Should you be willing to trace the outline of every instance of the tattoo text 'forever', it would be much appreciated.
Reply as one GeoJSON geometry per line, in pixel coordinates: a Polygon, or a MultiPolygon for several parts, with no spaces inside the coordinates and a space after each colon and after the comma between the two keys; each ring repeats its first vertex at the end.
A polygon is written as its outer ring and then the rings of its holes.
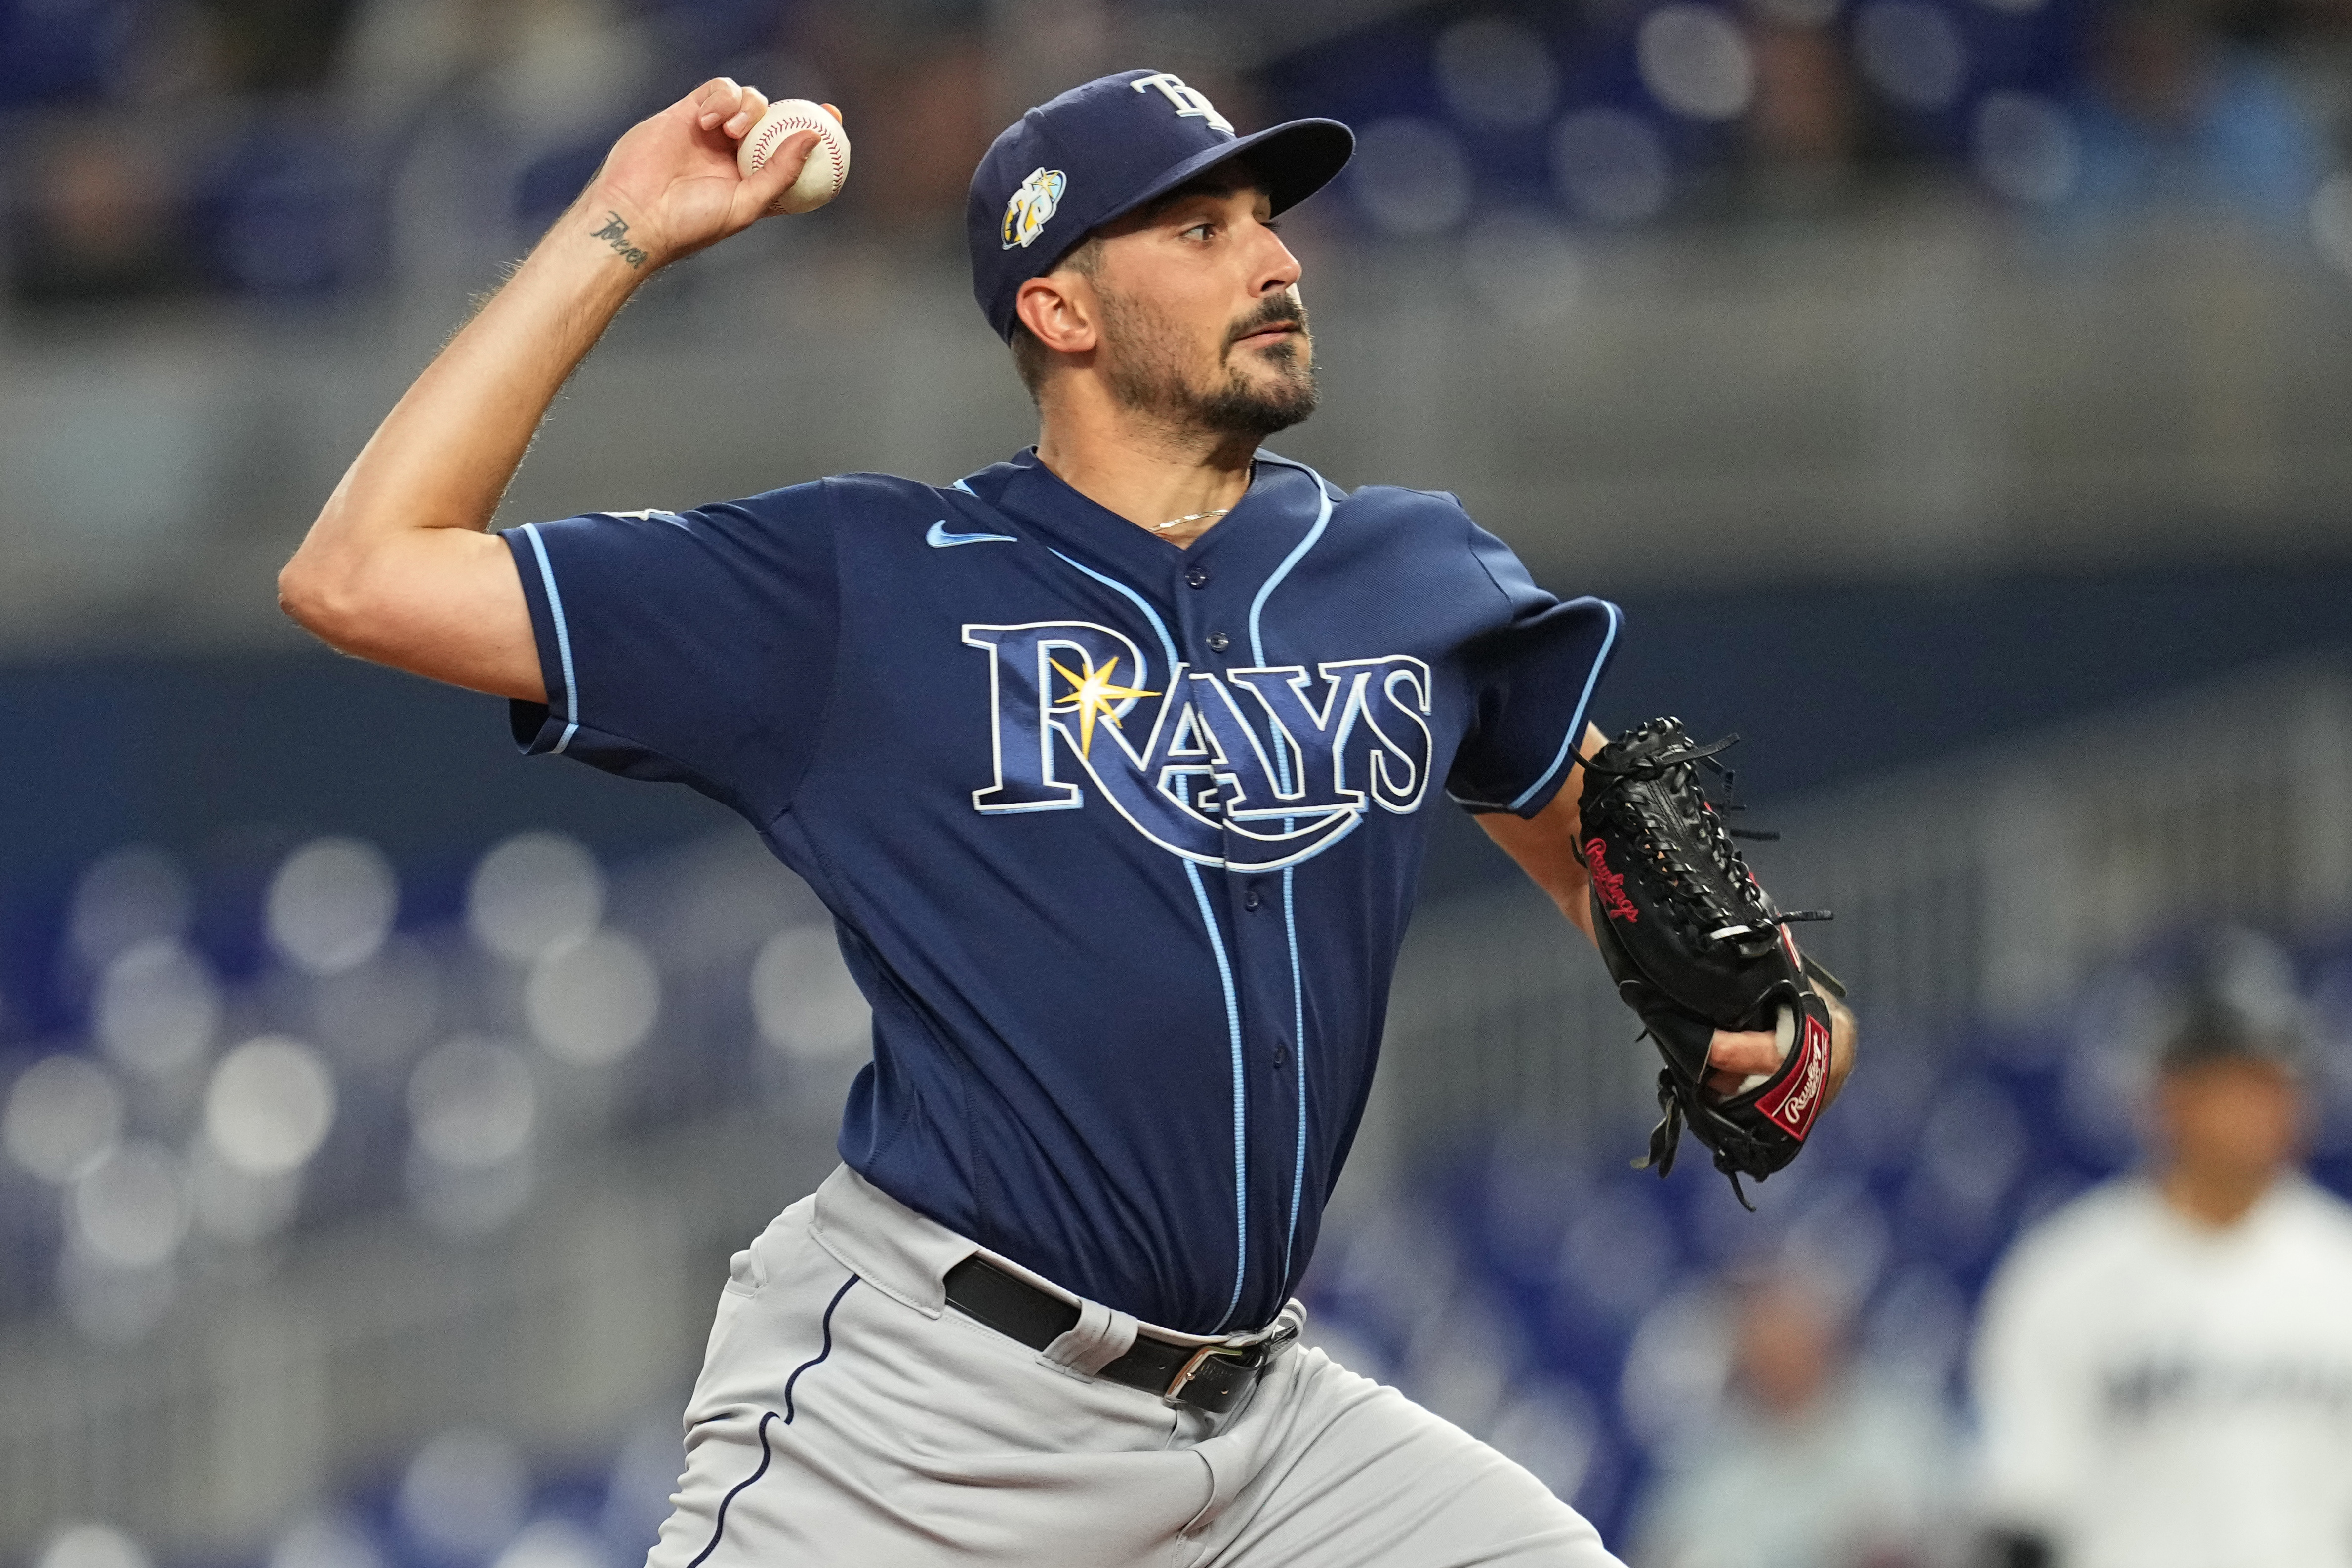
{"type": "Polygon", "coordinates": [[[642,267],[648,253],[627,243],[629,225],[617,213],[608,211],[608,222],[592,236],[607,242],[618,256],[634,268],[642,267]]]}

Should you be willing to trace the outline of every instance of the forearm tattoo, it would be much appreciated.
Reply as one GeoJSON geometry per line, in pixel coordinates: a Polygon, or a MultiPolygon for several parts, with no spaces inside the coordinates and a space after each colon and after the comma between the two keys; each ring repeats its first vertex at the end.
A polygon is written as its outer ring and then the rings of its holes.
{"type": "Polygon", "coordinates": [[[616,213],[608,211],[608,222],[592,236],[607,242],[617,256],[634,268],[641,268],[647,256],[646,251],[628,244],[629,225],[616,213]]]}

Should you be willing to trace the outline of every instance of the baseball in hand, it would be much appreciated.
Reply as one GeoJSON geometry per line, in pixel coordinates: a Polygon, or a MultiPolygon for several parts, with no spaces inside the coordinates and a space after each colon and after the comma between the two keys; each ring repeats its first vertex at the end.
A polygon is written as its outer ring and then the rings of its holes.
{"type": "Polygon", "coordinates": [[[772,102],[743,137],[738,146],[738,167],[746,178],[761,169],[786,139],[803,131],[815,131],[819,138],[798,178],[769,209],[775,214],[798,214],[812,211],[832,200],[844,186],[850,163],[850,145],[841,123],[821,105],[805,99],[791,99],[772,102]]]}

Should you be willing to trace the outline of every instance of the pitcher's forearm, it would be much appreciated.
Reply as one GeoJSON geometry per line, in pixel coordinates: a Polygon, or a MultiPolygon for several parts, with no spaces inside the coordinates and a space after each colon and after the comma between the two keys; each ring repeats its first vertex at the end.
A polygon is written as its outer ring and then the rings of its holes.
{"type": "Polygon", "coordinates": [[[777,205],[821,138],[816,130],[788,136],[761,166],[744,172],[737,142],[768,105],[764,95],[722,77],[629,129],[615,143],[589,189],[545,235],[512,278],[436,358],[385,419],[335,488],[278,581],[282,609],[306,629],[342,652],[479,691],[543,701],[546,689],[525,594],[505,541],[485,532],[549,405],[636,287],[656,268],[744,229],[777,205]]]}
{"type": "Polygon", "coordinates": [[[487,526],[555,396],[650,269],[643,250],[614,243],[630,225],[604,207],[591,216],[585,198],[553,226],[509,280],[438,355],[385,418],[331,497],[296,559],[367,546],[403,529],[457,528],[478,531],[487,526]]]}
{"type": "Polygon", "coordinates": [[[528,618],[501,541],[483,533],[554,397],[652,267],[643,249],[615,242],[629,225],[604,208],[590,222],[586,197],[560,219],[507,284],[443,350],[389,413],[340,482],[278,581],[281,606],[296,621],[340,651],[480,690],[535,699],[544,695],[528,618]]]}

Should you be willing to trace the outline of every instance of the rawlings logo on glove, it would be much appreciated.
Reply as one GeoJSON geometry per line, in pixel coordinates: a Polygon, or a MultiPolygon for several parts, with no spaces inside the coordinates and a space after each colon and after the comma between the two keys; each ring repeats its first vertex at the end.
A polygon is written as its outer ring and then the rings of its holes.
{"type": "Polygon", "coordinates": [[[1744,1205],[1743,1176],[1761,1181],[1799,1154],[1827,1096],[1832,1059],[1829,1011],[1813,981],[1843,995],[1835,979],[1802,956],[1784,927],[1789,921],[1829,918],[1825,911],[1779,912],[1748,869],[1723,820],[1698,783],[1698,765],[1729,777],[1711,759],[1738,738],[1694,746],[1677,719],[1660,717],[1620,736],[1584,763],[1581,854],[1590,873],[1595,940],[1622,997],[1639,1016],[1664,1062],[1657,1090],[1662,1119],[1653,1132],[1646,1164],[1667,1175],[1685,1126],[1709,1151],[1744,1205]],[[1707,1086],[1708,1053],[1717,1030],[1778,1032],[1785,1048],[1779,1068],[1726,1095],[1707,1086]]]}
{"type": "Polygon", "coordinates": [[[1583,850],[1594,898],[1598,905],[1611,920],[1638,921],[1639,912],[1625,893],[1624,877],[1610,870],[1606,861],[1604,841],[1598,837],[1586,840],[1583,850]]]}
{"type": "Polygon", "coordinates": [[[1832,1045],[1830,1028],[1809,1015],[1804,1019],[1800,1060],[1792,1071],[1780,1075],[1780,1089],[1760,1096],[1756,1103],[1757,1111],[1801,1142],[1807,1136],[1827,1085],[1832,1045]]]}

